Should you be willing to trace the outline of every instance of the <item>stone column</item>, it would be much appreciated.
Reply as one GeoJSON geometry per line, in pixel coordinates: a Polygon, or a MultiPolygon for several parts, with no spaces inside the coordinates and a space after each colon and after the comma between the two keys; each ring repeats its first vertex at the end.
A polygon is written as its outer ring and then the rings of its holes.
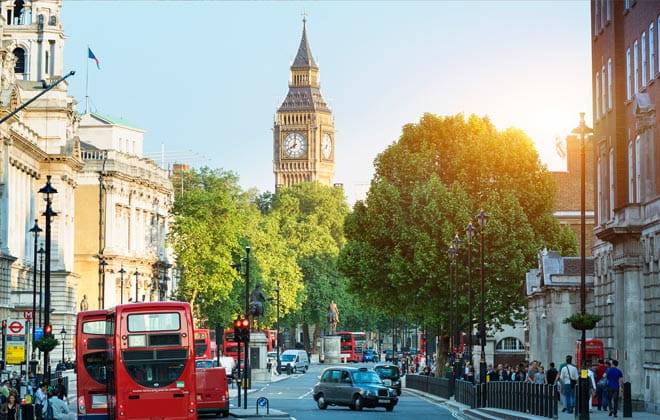
{"type": "Polygon", "coordinates": [[[266,382],[271,380],[271,376],[270,372],[267,368],[267,339],[265,334],[261,332],[251,332],[250,335],[250,344],[249,342],[250,354],[251,380],[255,382],[266,382]]]}
{"type": "Polygon", "coordinates": [[[340,336],[336,335],[323,337],[324,359],[326,364],[335,364],[340,363],[340,336]]]}
{"type": "Polygon", "coordinates": [[[624,381],[631,381],[632,400],[643,400],[644,394],[644,342],[644,309],[640,266],[624,266],[623,273],[623,299],[619,301],[623,307],[623,338],[625,345],[620,347],[623,351],[623,364],[620,359],[620,365],[624,374],[624,381]]]}

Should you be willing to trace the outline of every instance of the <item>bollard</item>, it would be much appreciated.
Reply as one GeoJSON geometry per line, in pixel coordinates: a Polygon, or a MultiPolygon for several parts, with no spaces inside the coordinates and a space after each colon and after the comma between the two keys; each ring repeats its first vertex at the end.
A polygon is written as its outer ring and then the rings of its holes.
{"type": "Polygon", "coordinates": [[[290,364],[287,364],[286,369],[286,371],[287,375],[291,375],[292,373],[292,369],[290,364]]]}
{"type": "Polygon", "coordinates": [[[632,410],[631,389],[631,382],[625,382],[623,389],[623,417],[632,417],[632,410]]]}

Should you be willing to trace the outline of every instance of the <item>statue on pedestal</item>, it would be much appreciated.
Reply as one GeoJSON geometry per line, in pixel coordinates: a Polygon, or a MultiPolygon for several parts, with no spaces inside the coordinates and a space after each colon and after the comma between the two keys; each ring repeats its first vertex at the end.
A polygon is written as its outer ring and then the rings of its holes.
{"type": "Polygon", "coordinates": [[[265,311],[264,306],[266,299],[261,289],[261,284],[256,282],[255,289],[251,293],[251,297],[249,305],[249,315],[252,319],[251,323],[256,329],[255,321],[255,317],[259,322],[263,316],[265,311]]]}
{"type": "Polygon", "coordinates": [[[86,311],[89,309],[89,305],[86,293],[84,296],[83,294],[83,298],[80,303],[80,310],[82,311],[86,311]]]}
{"type": "Polygon", "coordinates": [[[329,334],[332,335],[336,334],[336,328],[339,321],[339,310],[333,299],[328,307],[327,319],[328,325],[329,334]]]}

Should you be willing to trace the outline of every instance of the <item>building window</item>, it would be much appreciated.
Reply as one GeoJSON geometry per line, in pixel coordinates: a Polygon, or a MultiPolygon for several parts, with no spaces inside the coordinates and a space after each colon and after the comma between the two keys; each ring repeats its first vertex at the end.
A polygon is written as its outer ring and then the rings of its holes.
{"type": "Polygon", "coordinates": [[[15,64],[14,72],[17,73],[25,73],[25,51],[21,48],[17,48],[13,50],[13,54],[16,56],[17,60],[15,64]]]}
{"type": "Polygon", "coordinates": [[[612,59],[610,58],[608,59],[607,72],[607,108],[610,112],[611,111],[613,106],[612,93],[612,59]]]}
{"type": "Polygon", "coordinates": [[[635,40],[633,46],[633,66],[634,88],[634,94],[638,93],[640,89],[639,80],[639,53],[638,42],[639,41],[635,40]]]}
{"type": "Polygon", "coordinates": [[[611,21],[612,5],[612,0],[606,0],[606,21],[609,22],[611,21]]]}
{"type": "Polygon", "coordinates": [[[633,148],[633,143],[631,140],[628,145],[628,172],[629,188],[628,195],[629,195],[628,199],[629,203],[635,203],[635,195],[634,197],[635,187],[634,163],[633,148]]]}
{"type": "Polygon", "coordinates": [[[598,0],[594,2],[593,1],[594,11],[594,36],[595,36],[599,33],[600,29],[600,1],[598,0]]]}
{"type": "Polygon", "coordinates": [[[626,68],[627,74],[626,72],[627,86],[627,100],[631,100],[632,96],[632,81],[631,60],[631,50],[628,48],[626,52],[626,68]]]}
{"type": "Polygon", "coordinates": [[[600,79],[600,73],[596,72],[595,89],[596,93],[595,104],[595,109],[596,119],[599,119],[601,115],[601,111],[600,106],[601,102],[600,95],[601,97],[600,84],[601,86],[600,79]]]}
{"type": "Polygon", "coordinates": [[[600,22],[601,30],[604,28],[606,19],[606,10],[605,12],[606,6],[606,1],[608,0],[600,0],[600,9],[601,7],[600,14],[600,22]]]}
{"type": "Polygon", "coordinates": [[[614,196],[615,198],[614,190],[615,186],[614,175],[614,153],[613,149],[610,149],[609,154],[609,213],[609,219],[613,219],[614,215],[614,196]]]}
{"type": "Polygon", "coordinates": [[[655,48],[655,36],[654,25],[652,22],[649,27],[649,63],[648,67],[649,69],[649,81],[653,79],[655,74],[655,59],[656,55],[655,48]]]}
{"type": "Polygon", "coordinates": [[[606,99],[607,94],[606,89],[606,71],[605,66],[602,66],[601,92],[601,110],[603,117],[605,114],[607,109],[606,107],[607,101],[606,103],[607,97],[606,99]]]}
{"type": "Polygon", "coordinates": [[[506,337],[498,342],[496,346],[496,351],[501,352],[519,352],[525,350],[523,343],[518,339],[514,337],[506,337]]]}
{"type": "Polygon", "coordinates": [[[642,60],[641,71],[641,81],[643,87],[647,85],[647,67],[648,63],[647,61],[646,38],[646,33],[643,31],[641,39],[641,56],[642,60]]]}
{"type": "Polygon", "coordinates": [[[635,186],[636,202],[642,202],[641,185],[642,185],[641,156],[641,138],[638,134],[635,141],[635,186]]]}

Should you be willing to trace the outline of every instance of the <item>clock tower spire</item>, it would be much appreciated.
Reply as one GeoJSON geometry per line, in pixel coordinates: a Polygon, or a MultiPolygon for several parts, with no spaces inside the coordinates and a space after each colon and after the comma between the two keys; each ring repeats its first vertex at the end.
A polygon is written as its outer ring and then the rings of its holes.
{"type": "Polygon", "coordinates": [[[274,138],[274,170],[276,187],[292,185],[303,182],[317,181],[325,185],[332,185],[334,173],[334,159],[335,131],[332,113],[321,95],[318,73],[319,69],[312,55],[306,31],[306,18],[303,18],[303,29],[302,36],[296,56],[290,68],[289,92],[276,113],[273,132],[274,138]]]}

